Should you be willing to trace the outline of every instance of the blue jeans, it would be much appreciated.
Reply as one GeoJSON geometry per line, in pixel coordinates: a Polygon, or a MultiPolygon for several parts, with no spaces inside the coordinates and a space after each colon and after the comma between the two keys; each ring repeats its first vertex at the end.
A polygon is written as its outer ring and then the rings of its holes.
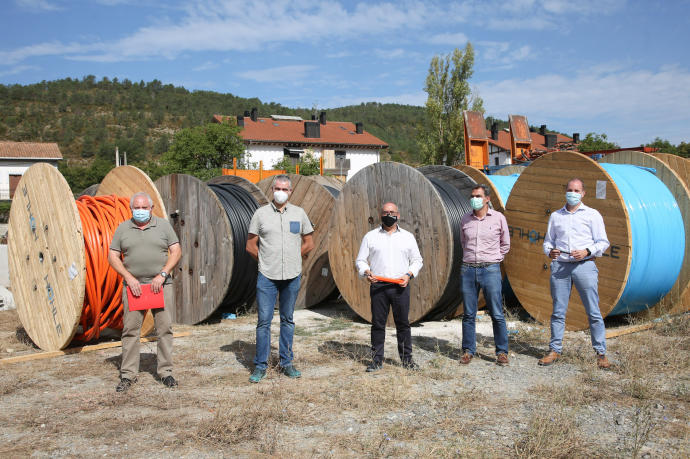
{"type": "Polygon", "coordinates": [[[562,262],[553,260],[551,264],[550,286],[553,303],[553,312],[551,318],[551,340],[549,345],[550,349],[560,354],[562,350],[562,343],[565,327],[566,314],[573,284],[578,291],[588,317],[590,328],[592,346],[598,354],[606,354],[606,342],[604,322],[599,307],[598,284],[598,270],[593,260],[576,263],[562,262]]]}
{"type": "Polygon", "coordinates": [[[482,268],[477,268],[465,266],[461,268],[462,275],[461,282],[463,297],[462,342],[462,349],[472,355],[476,354],[476,318],[478,303],[478,295],[481,288],[483,291],[487,306],[492,322],[496,354],[503,353],[508,354],[508,333],[503,313],[502,294],[502,278],[499,263],[482,268]]]}
{"type": "Polygon", "coordinates": [[[276,302],[279,296],[280,329],[279,348],[280,366],[285,367],[290,365],[294,357],[292,349],[295,325],[293,319],[294,306],[300,286],[301,275],[292,279],[280,280],[272,280],[259,273],[257,279],[258,322],[256,329],[256,355],[254,361],[256,369],[266,370],[268,363],[268,359],[270,355],[270,328],[276,302]]]}

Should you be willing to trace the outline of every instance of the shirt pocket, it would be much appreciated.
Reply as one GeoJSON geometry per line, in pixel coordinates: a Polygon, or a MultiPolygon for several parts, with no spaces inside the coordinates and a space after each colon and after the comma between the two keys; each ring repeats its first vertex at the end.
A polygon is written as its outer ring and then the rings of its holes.
{"type": "Polygon", "coordinates": [[[300,232],[300,222],[298,221],[290,221],[290,232],[294,234],[299,234],[300,232]]]}

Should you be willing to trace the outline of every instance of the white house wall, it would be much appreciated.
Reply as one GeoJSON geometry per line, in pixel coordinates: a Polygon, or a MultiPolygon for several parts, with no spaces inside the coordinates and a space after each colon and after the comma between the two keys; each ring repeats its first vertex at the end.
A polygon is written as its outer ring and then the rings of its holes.
{"type": "Polygon", "coordinates": [[[512,164],[512,162],[509,151],[502,149],[490,144],[489,161],[489,166],[497,165],[495,159],[495,158],[499,158],[498,165],[508,165],[512,164]]]}
{"type": "MultiPolygon", "coordinates": [[[[268,146],[260,145],[249,145],[245,150],[245,167],[252,169],[258,169],[260,161],[263,161],[263,169],[273,169],[274,165],[284,158],[283,146],[278,146],[272,145],[268,146]]],[[[350,160],[350,169],[347,175],[348,180],[357,172],[361,169],[371,164],[379,162],[379,150],[355,149],[345,149],[346,155],[346,159],[350,160]]],[[[321,158],[323,147],[316,146],[314,147],[303,147],[304,150],[311,150],[316,158],[321,158]]],[[[327,149],[336,150],[342,150],[331,147],[327,149]]]]}
{"type": "MultiPolygon", "coordinates": [[[[30,161],[8,160],[0,160],[0,200],[10,200],[10,190],[9,175],[23,175],[30,166],[41,161],[30,161]]],[[[52,165],[56,167],[57,165],[56,161],[42,161],[52,165]]]]}

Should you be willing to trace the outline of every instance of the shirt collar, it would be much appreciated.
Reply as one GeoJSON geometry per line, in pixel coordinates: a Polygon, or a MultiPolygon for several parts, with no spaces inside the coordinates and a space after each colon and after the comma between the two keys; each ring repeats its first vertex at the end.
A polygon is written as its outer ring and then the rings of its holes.
{"type": "MultiPolygon", "coordinates": [[[[382,223],[379,227],[379,232],[387,233],[387,232],[383,227],[382,223]]],[[[395,233],[400,232],[400,228],[399,224],[396,224],[396,228],[394,232],[395,233]]]]}
{"type": "Polygon", "coordinates": [[[282,212],[278,210],[273,201],[270,201],[270,204],[274,212],[283,213],[285,213],[288,209],[289,203],[286,203],[284,207],[282,212]]]}
{"type": "MultiPolygon", "coordinates": [[[[490,207],[489,207],[485,216],[483,217],[486,218],[487,216],[494,215],[492,214],[496,211],[490,207]]],[[[474,211],[469,212],[471,213],[472,217],[478,219],[480,218],[475,215],[474,211]]]]}
{"type": "Polygon", "coordinates": [[[573,214],[578,212],[582,210],[586,210],[590,208],[581,202],[578,208],[573,212],[568,211],[566,205],[565,205],[559,210],[563,213],[568,214],[573,214]]]}
{"type": "MultiPolygon", "coordinates": [[[[144,229],[157,226],[157,217],[153,215],[152,214],[148,224],[147,225],[144,229]]],[[[130,226],[132,228],[140,229],[140,228],[136,223],[133,218],[129,218],[130,226]]]]}

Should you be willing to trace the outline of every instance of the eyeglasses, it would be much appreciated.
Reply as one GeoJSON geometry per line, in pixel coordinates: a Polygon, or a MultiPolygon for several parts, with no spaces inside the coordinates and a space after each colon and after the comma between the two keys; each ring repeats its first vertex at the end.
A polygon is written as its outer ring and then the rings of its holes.
{"type": "Polygon", "coordinates": [[[274,187],[274,191],[280,191],[289,192],[290,190],[290,188],[283,188],[275,186],[274,187]]]}

